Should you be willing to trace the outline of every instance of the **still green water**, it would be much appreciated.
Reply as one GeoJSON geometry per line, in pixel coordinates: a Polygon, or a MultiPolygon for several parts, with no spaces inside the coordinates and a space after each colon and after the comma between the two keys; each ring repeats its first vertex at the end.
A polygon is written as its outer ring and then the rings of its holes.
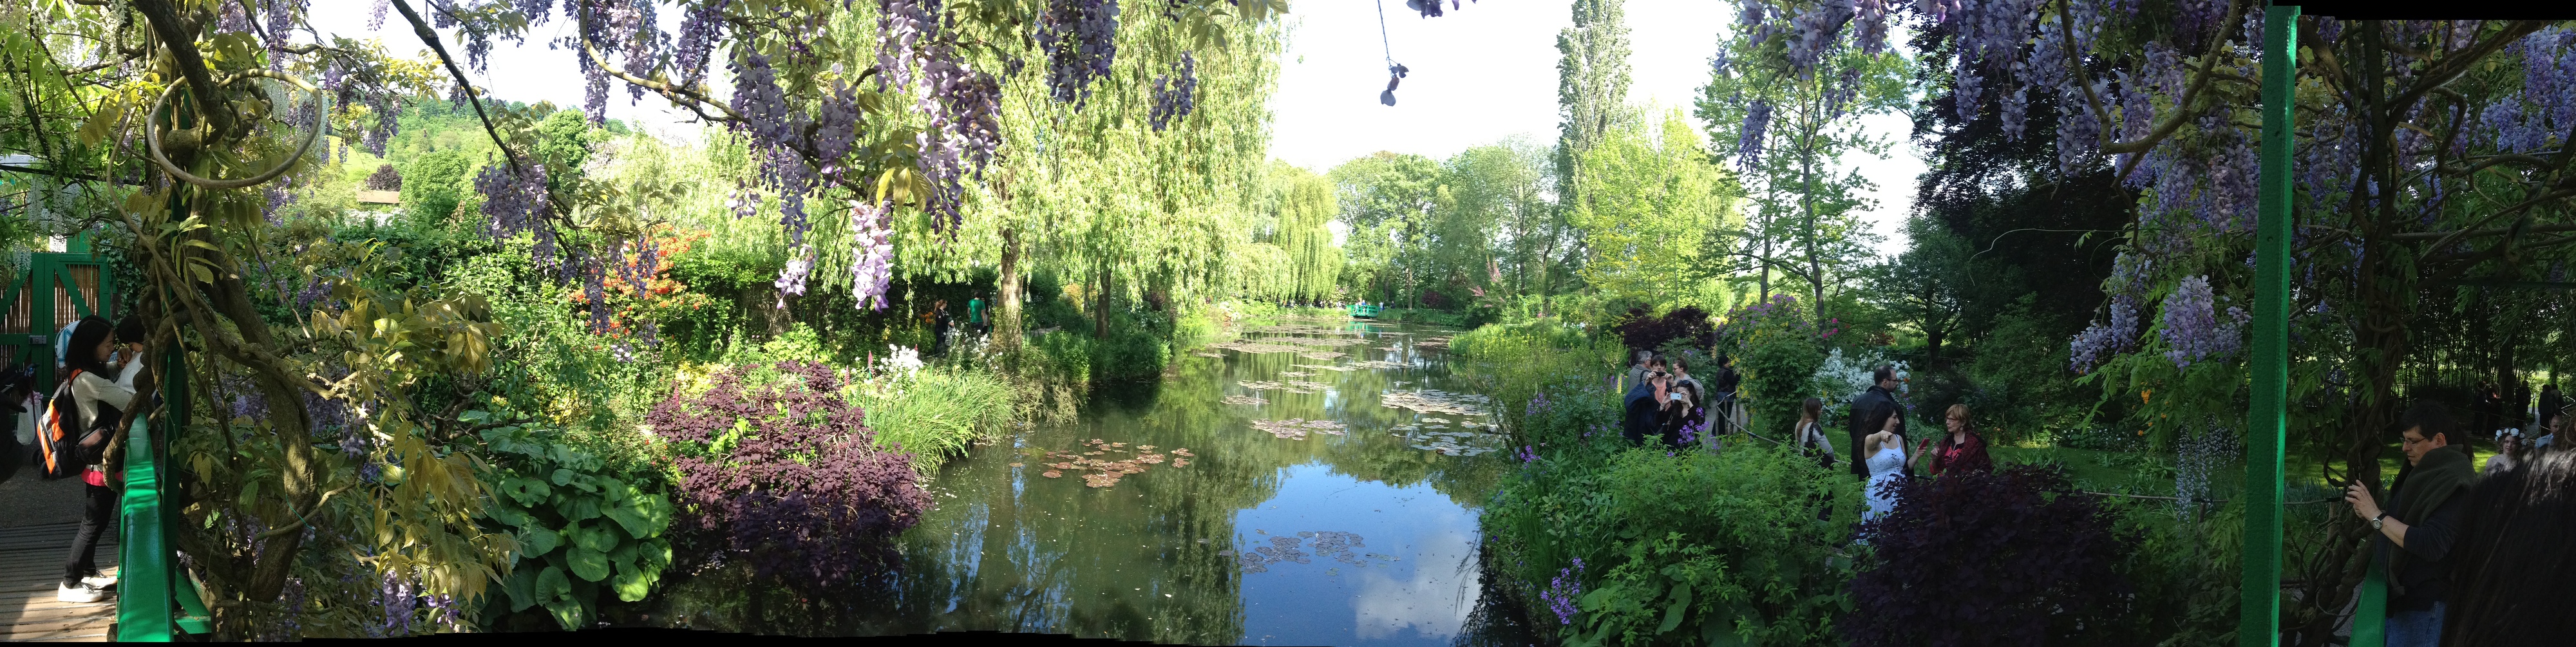
{"type": "Polygon", "coordinates": [[[930,487],[938,507],[904,537],[901,569],[880,599],[815,601],[727,611],[760,632],[874,634],[956,631],[1043,632],[1185,644],[1355,645],[1522,644],[1508,612],[1497,612],[1479,579],[1477,514],[1510,460],[1491,428],[1490,406],[1464,394],[1446,365],[1442,329],[1341,320],[1306,320],[1248,332],[1235,342],[1182,354],[1157,382],[1112,388],[1073,425],[1021,429],[946,465],[930,487]]]}

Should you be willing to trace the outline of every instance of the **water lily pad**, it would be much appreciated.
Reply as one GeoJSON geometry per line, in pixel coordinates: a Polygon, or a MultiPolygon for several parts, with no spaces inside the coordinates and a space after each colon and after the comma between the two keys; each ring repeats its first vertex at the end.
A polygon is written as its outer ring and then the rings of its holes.
{"type": "Polygon", "coordinates": [[[1223,404],[1234,405],[1260,405],[1267,404],[1267,400],[1258,396],[1250,395],[1229,395],[1220,399],[1223,404]]]}
{"type": "Polygon", "coordinates": [[[1054,470],[1048,470],[1041,473],[1042,476],[1049,478],[1057,478],[1062,476],[1062,472],[1054,470]]]}

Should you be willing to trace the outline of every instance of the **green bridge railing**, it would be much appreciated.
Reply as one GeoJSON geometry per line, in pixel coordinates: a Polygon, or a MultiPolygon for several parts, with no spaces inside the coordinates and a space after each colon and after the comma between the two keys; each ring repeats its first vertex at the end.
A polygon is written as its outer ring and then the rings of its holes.
{"type": "Polygon", "coordinates": [[[1368,304],[1353,304],[1347,307],[1351,317],[1358,318],[1375,318],[1380,314],[1381,306],[1368,304]]]}
{"type": "MultiPolygon", "coordinates": [[[[170,642],[178,633],[199,634],[210,632],[210,616],[193,580],[179,567],[169,533],[180,526],[174,506],[163,505],[169,498],[161,467],[167,463],[166,446],[156,440],[149,421],[138,418],[129,429],[123,466],[125,481],[121,510],[116,622],[111,633],[118,642],[170,642]]],[[[184,361],[175,349],[169,356],[163,378],[165,406],[158,416],[169,432],[182,428],[189,415],[184,361]]],[[[159,438],[171,438],[174,433],[162,433],[159,438]]]]}

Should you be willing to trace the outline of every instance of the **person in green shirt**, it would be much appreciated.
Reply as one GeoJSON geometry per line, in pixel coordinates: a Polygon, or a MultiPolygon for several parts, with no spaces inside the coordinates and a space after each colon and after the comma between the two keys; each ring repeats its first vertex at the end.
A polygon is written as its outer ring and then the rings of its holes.
{"type": "Polygon", "coordinates": [[[978,334],[987,332],[987,323],[984,316],[985,302],[980,293],[968,302],[968,317],[969,329],[978,334]]]}

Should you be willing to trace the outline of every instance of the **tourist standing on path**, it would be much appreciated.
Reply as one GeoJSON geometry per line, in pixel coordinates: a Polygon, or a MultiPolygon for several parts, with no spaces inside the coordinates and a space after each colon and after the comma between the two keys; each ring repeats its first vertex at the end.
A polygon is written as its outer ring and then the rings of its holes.
{"type": "Polygon", "coordinates": [[[1801,417],[1793,433],[1793,446],[1803,453],[1818,459],[1820,466],[1830,469],[1836,457],[1835,451],[1830,443],[1828,435],[1821,429],[1822,399],[1810,397],[1804,400],[1801,406],[1801,417]]]}
{"type": "Polygon", "coordinates": [[[1893,428],[1902,436],[1904,412],[1892,393],[1899,386],[1893,366],[1881,365],[1873,370],[1873,385],[1856,397],[1850,407],[1852,420],[1849,430],[1849,439],[1855,454],[1851,461],[1851,468],[1856,477],[1865,481],[1872,477],[1866,463],[1865,437],[1878,431],[1893,428]]]}
{"type": "Polygon", "coordinates": [[[2385,560],[2389,576],[2386,633],[2388,647],[2434,647],[2440,642],[2452,562],[2450,557],[2463,522],[2467,491],[2474,482],[2469,455],[2450,441],[2459,431],[2440,404],[2421,400],[2408,410],[2401,435],[2406,463],[2389,488],[2389,508],[2381,508],[2367,485],[2356,483],[2348,487],[2346,499],[2356,515],[2368,521],[2376,533],[2375,558],[2385,560]]]}
{"type": "Polygon", "coordinates": [[[1933,440],[1938,445],[1928,452],[1928,472],[1935,477],[1952,472],[1992,472],[1993,465],[1982,438],[1973,432],[1969,408],[1963,404],[1953,404],[1945,412],[1945,422],[1948,433],[1945,438],[1933,440]]]}
{"type": "Polygon", "coordinates": [[[1647,434],[1654,429],[1657,413],[1665,398],[1665,386],[1663,378],[1658,374],[1650,374],[1628,390],[1623,400],[1623,423],[1621,429],[1621,436],[1632,445],[1640,445],[1647,434]]]}
{"type": "Polygon", "coordinates": [[[985,314],[986,302],[982,297],[981,293],[977,293],[968,303],[968,329],[971,334],[984,334],[988,329],[985,314]]]}
{"type": "Polygon", "coordinates": [[[1715,398],[1705,405],[1713,410],[1723,424],[1715,426],[1714,432],[1721,434],[1732,433],[1742,428],[1744,423],[1739,395],[1739,389],[1742,379],[1740,374],[1734,369],[1731,356],[1720,355],[1717,360],[1718,371],[1712,386],[1715,398]]]}
{"type": "Polygon", "coordinates": [[[1686,393],[1689,405],[1684,409],[1683,424],[1698,424],[1705,430],[1705,408],[1709,401],[1706,397],[1707,393],[1702,383],[1689,375],[1687,368],[1687,359],[1680,357],[1673,357],[1669,361],[1673,387],[1676,391],[1686,393]]]}
{"type": "Polygon", "coordinates": [[[1864,521],[1882,516],[1894,510],[1896,485],[1905,479],[1908,460],[1905,450],[1906,440],[1903,435],[1901,416],[1888,418],[1880,430],[1861,439],[1861,464],[1866,466],[1868,475],[1864,492],[1867,505],[1864,521]]]}
{"type": "Polygon", "coordinates": [[[1623,390],[1628,390],[1645,384],[1649,371],[1652,354],[1647,351],[1636,351],[1634,360],[1624,375],[1625,379],[1622,385],[1623,390]]]}
{"type": "Polygon", "coordinates": [[[2544,385],[2537,398],[2538,402],[2533,417],[2535,426],[2526,430],[2525,436],[2532,436],[2544,433],[2554,419],[2561,415],[2566,405],[2566,398],[2554,383],[2544,385]]]}
{"type": "Polygon", "coordinates": [[[139,320],[131,319],[122,327],[98,316],[88,316],[76,322],[65,364],[73,373],[68,386],[74,407],[65,432],[77,439],[76,454],[89,461],[82,474],[84,497],[83,518],[65,562],[65,574],[56,594],[59,601],[81,603],[96,602],[104,597],[104,589],[115,580],[101,576],[94,560],[100,535],[113,529],[117,491],[110,486],[103,466],[97,463],[104,445],[136,394],[133,381],[145,362],[140,361],[142,330],[139,320]],[[121,361],[110,361],[117,355],[118,341],[125,341],[121,361]]]}

